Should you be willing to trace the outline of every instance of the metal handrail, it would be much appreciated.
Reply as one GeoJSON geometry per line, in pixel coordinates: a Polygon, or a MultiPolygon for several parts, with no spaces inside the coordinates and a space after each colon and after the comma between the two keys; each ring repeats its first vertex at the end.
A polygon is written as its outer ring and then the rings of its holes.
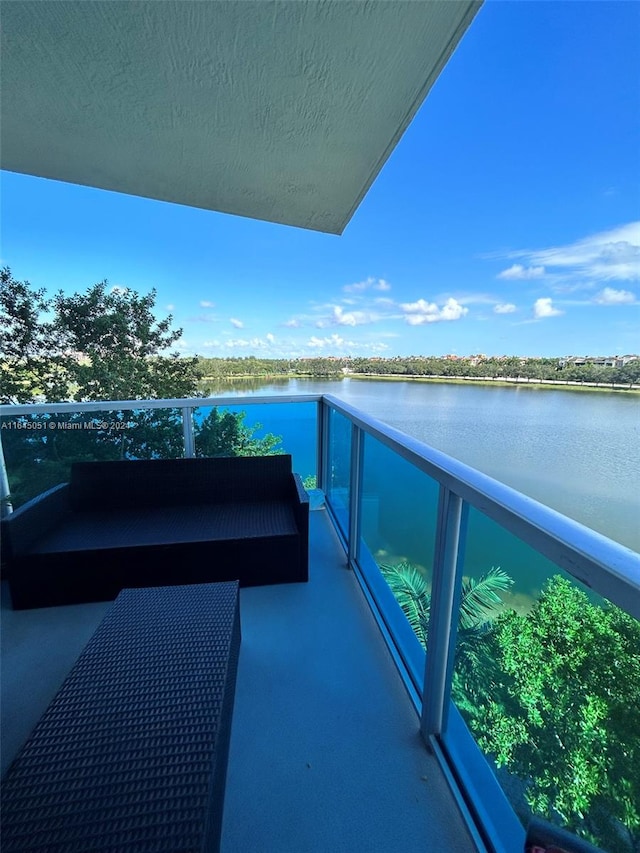
{"type": "Polygon", "coordinates": [[[368,434],[380,441],[403,458],[558,565],[580,582],[640,619],[640,554],[602,535],[458,460],[421,442],[330,395],[324,395],[325,401],[368,434]]]}
{"type": "Polygon", "coordinates": [[[0,416],[19,416],[33,414],[55,414],[79,412],[177,408],[181,411],[201,407],[315,402],[327,404],[369,435],[378,440],[419,469],[542,554],[584,584],[640,620],[640,554],[594,531],[539,502],[400,431],[331,395],[326,394],[284,395],[234,396],[150,400],[103,401],[6,405],[0,405],[0,416]]]}
{"type": "Polygon", "coordinates": [[[322,394],[302,395],[286,395],[268,395],[212,397],[201,397],[143,400],[71,402],[54,403],[0,404],[0,416],[19,416],[31,414],[54,414],[93,411],[113,411],[176,408],[180,409],[215,406],[222,406],[301,402],[318,402],[323,398],[322,394]]]}

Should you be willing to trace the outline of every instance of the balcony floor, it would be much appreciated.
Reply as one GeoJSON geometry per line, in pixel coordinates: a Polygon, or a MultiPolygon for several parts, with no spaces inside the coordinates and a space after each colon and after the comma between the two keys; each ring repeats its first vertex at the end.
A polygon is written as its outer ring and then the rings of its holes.
{"type": "MultiPolygon", "coordinates": [[[[324,510],[310,515],[310,583],[242,589],[241,594],[242,638],[227,781],[222,844],[222,853],[326,853],[330,851],[405,853],[429,850],[465,853],[475,850],[437,763],[424,747],[418,732],[418,719],[354,575],[345,568],[345,556],[324,510]]],[[[83,647],[110,606],[106,603],[13,612],[5,599],[2,612],[2,763],[3,772],[39,718],[83,647]]]]}

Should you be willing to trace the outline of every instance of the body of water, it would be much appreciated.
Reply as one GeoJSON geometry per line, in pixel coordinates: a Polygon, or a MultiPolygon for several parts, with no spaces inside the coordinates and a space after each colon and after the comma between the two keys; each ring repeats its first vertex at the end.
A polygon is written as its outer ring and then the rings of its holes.
{"type": "MultiPolygon", "coordinates": [[[[217,389],[216,393],[256,395],[266,394],[329,393],[526,494],[636,551],[640,551],[640,397],[622,393],[580,393],[549,388],[476,386],[470,385],[346,379],[339,381],[291,380],[268,382],[237,382],[217,389]]],[[[291,436],[290,407],[271,406],[247,420],[260,419],[269,432],[291,436]]],[[[286,449],[304,460],[297,465],[303,474],[312,472],[313,460],[306,458],[315,444],[300,437],[300,447],[289,447],[292,439],[288,437],[286,449]]],[[[312,407],[307,414],[312,429],[312,407]]]]}

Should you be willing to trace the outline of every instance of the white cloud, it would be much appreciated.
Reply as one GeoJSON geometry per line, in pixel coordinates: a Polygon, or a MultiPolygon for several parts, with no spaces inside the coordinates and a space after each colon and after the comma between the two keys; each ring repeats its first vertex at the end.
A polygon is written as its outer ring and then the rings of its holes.
{"type": "Polygon", "coordinates": [[[350,354],[355,351],[368,352],[383,352],[389,349],[389,345],[380,341],[370,342],[357,342],[345,339],[340,335],[335,333],[325,337],[311,336],[306,344],[306,348],[318,351],[323,350],[332,355],[339,355],[350,354]]]}
{"type": "Polygon", "coordinates": [[[536,300],[533,307],[534,315],[535,319],[541,319],[560,315],[564,313],[560,310],[553,307],[552,299],[547,297],[545,298],[540,298],[536,300]]]}
{"type": "Polygon", "coordinates": [[[287,321],[282,324],[286,327],[293,328],[297,328],[301,325],[300,324],[299,320],[296,318],[291,318],[291,319],[287,321]]]}
{"type": "Polygon", "coordinates": [[[334,334],[329,337],[319,338],[315,336],[312,336],[307,343],[308,348],[322,349],[328,346],[339,347],[341,348],[345,346],[351,347],[356,345],[353,341],[346,341],[339,334],[334,334]]]}
{"type": "Polygon", "coordinates": [[[113,285],[108,291],[111,295],[111,293],[122,294],[126,294],[129,290],[127,286],[113,285]]]}
{"type": "Polygon", "coordinates": [[[378,319],[377,315],[368,312],[358,311],[346,311],[339,305],[327,306],[331,308],[331,314],[318,319],[315,324],[316,328],[324,328],[336,325],[353,327],[374,322],[378,319]]]}
{"type": "Polygon", "coordinates": [[[269,334],[264,338],[254,337],[250,339],[240,338],[232,338],[222,341],[218,339],[208,340],[203,343],[203,347],[210,349],[217,349],[224,348],[229,350],[234,349],[265,350],[274,343],[275,339],[273,335],[269,334]]]}
{"type": "Polygon", "coordinates": [[[468,308],[463,306],[453,298],[448,298],[440,313],[440,319],[447,321],[457,320],[464,316],[468,313],[468,308]]]}
{"type": "Polygon", "coordinates": [[[499,314],[505,314],[514,313],[517,309],[516,305],[511,303],[497,303],[493,309],[494,313],[499,314]]]}
{"type": "Polygon", "coordinates": [[[500,272],[497,276],[497,278],[507,280],[528,280],[540,278],[544,276],[545,272],[544,266],[530,267],[527,268],[520,264],[514,264],[509,268],[500,272]]]}
{"type": "Polygon", "coordinates": [[[462,305],[454,298],[448,298],[442,307],[438,307],[437,303],[428,303],[423,298],[413,303],[404,303],[399,306],[404,312],[404,319],[410,325],[419,325],[436,322],[457,320],[464,316],[468,313],[468,309],[462,305]]]}
{"type": "Polygon", "coordinates": [[[361,293],[367,290],[371,289],[379,291],[387,291],[391,290],[391,285],[383,279],[377,279],[370,277],[363,281],[343,286],[343,291],[349,293],[361,293]]]}
{"type": "MultiPolygon", "coordinates": [[[[539,249],[519,250],[503,254],[502,257],[525,259],[530,264],[545,267],[547,277],[550,269],[554,275],[565,281],[580,280],[590,285],[599,282],[618,281],[630,281],[640,279],[640,220],[603,232],[598,233],[566,245],[539,249]]],[[[511,269],[520,266],[516,264],[511,269]]]]}
{"type": "Polygon", "coordinates": [[[356,316],[356,312],[344,312],[340,306],[334,306],[333,313],[334,322],[339,325],[354,326],[358,324],[358,321],[356,316]]]}
{"type": "Polygon", "coordinates": [[[266,339],[269,344],[274,344],[275,342],[275,336],[271,333],[266,334],[266,339]]]}
{"type": "Polygon", "coordinates": [[[230,322],[234,327],[238,329],[242,329],[244,327],[244,323],[240,320],[235,318],[230,318],[230,322]]]}
{"type": "Polygon", "coordinates": [[[420,299],[416,302],[412,303],[402,303],[400,306],[405,312],[410,313],[416,312],[417,313],[425,314],[438,311],[436,303],[427,303],[424,299],[420,299]]]}
{"type": "Polygon", "coordinates": [[[211,308],[215,307],[215,303],[211,301],[205,300],[201,300],[199,304],[201,306],[199,307],[207,308],[211,308]]]}
{"type": "Polygon", "coordinates": [[[225,342],[225,347],[229,349],[246,348],[257,349],[262,350],[268,347],[270,341],[255,337],[250,339],[230,339],[225,342]]]}
{"type": "Polygon", "coordinates": [[[170,303],[166,305],[166,310],[172,311],[175,309],[175,305],[170,303]]]}
{"type": "Polygon", "coordinates": [[[606,286],[603,290],[594,297],[595,302],[602,305],[610,305],[633,304],[636,302],[636,297],[632,292],[624,290],[617,290],[606,286]]]}

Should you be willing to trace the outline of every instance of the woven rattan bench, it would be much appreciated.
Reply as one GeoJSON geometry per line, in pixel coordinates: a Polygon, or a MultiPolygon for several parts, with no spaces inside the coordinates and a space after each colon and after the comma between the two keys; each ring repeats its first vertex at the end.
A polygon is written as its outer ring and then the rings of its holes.
{"type": "Polygon", "coordinates": [[[86,852],[95,851],[171,851],[215,851],[219,849],[227,763],[240,637],[238,583],[224,583],[123,590],[10,768],[2,784],[2,851],[86,852]]]}

